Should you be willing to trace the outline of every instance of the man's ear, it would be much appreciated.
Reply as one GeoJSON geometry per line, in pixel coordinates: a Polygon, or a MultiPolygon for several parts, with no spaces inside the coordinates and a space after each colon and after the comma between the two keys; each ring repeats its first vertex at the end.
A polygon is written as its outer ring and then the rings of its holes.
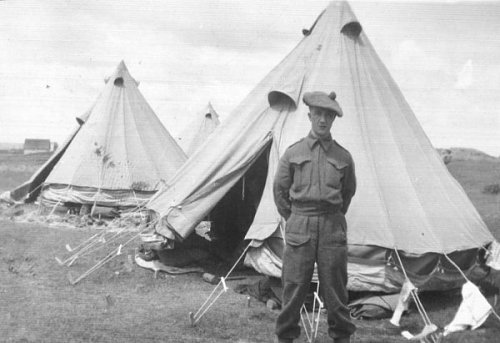
{"type": "Polygon", "coordinates": [[[308,112],[308,116],[311,121],[311,114],[312,113],[308,112]]]}

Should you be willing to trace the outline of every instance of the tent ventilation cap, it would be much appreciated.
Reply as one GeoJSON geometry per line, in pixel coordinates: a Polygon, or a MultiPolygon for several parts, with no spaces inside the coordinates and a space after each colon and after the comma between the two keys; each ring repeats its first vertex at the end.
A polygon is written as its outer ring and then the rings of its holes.
{"type": "Polygon", "coordinates": [[[122,77],[117,77],[114,81],[114,85],[119,87],[123,87],[124,83],[124,81],[122,77]]]}
{"type": "Polygon", "coordinates": [[[297,105],[295,101],[290,94],[287,94],[286,92],[274,90],[268,93],[268,101],[271,107],[276,108],[288,108],[293,109],[293,110],[297,108],[297,105]]]}
{"type": "Polygon", "coordinates": [[[356,21],[354,21],[346,24],[342,27],[341,32],[347,36],[354,39],[358,37],[359,37],[360,34],[362,30],[362,27],[360,23],[356,21]]]}

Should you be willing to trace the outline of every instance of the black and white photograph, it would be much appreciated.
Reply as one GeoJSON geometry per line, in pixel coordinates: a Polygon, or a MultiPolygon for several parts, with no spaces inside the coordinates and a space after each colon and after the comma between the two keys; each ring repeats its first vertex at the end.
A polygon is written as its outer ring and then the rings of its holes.
{"type": "Polygon", "coordinates": [[[88,0],[0,0],[0,342],[345,343],[397,342],[450,343],[497,342],[500,334],[500,41],[500,1],[491,0],[350,0],[167,0],[88,0]]]}

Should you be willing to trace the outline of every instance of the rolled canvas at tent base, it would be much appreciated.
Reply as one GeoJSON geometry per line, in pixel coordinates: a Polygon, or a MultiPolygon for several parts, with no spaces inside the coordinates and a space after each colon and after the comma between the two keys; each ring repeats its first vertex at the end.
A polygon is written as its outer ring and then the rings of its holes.
{"type": "Polygon", "coordinates": [[[52,206],[59,203],[62,204],[68,203],[85,204],[110,207],[135,207],[142,206],[154,195],[156,191],[113,190],[101,189],[101,190],[91,187],[84,187],[64,185],[50,184],[42,189],[40,200],[41,205],[52,206]]]}
{"type": "MultiPolygon", "coordinates": [[[[349,245],[348,268],[348,290],[353,291],[367,291],[393,293],[399,291],[404,281],[402,272],[393,251],[388,249],[374,246],[361,246],[349,245]]],[[[405,270],[414,285],[421,290],[446,290],[460,287],[466,281],[458,270],[441,254],[431,253],[420,255],[408,255],[403,252],[399,252],[405,270]]],[[[245,257],[244,264],[263,274],[279,278],[281,277],[283,243],[281,239],[268,239],[259,246],[250,248],[245,257]]],[[[468,249],[470,250],[447,254],[471,280],[486,277],[486,270],[480,266],[485,264],[476,259],[484,249],[468,249]]]]}

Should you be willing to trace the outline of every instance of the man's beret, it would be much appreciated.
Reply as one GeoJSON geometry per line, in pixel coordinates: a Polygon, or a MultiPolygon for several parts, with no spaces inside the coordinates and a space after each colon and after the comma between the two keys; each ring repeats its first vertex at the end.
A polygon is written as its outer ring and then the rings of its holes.
{"type": "Polygon", "coordinates": [[[313,92],[308,92],[303,95],[303,99],[304,103],[310,107],[318,107],[327,109],[336,112],[337,116],[342,117],[343,115],[342,109],[336,100],[336,93],[332,91],[329,95],[324,92],[318,91],[313,92]]]}

